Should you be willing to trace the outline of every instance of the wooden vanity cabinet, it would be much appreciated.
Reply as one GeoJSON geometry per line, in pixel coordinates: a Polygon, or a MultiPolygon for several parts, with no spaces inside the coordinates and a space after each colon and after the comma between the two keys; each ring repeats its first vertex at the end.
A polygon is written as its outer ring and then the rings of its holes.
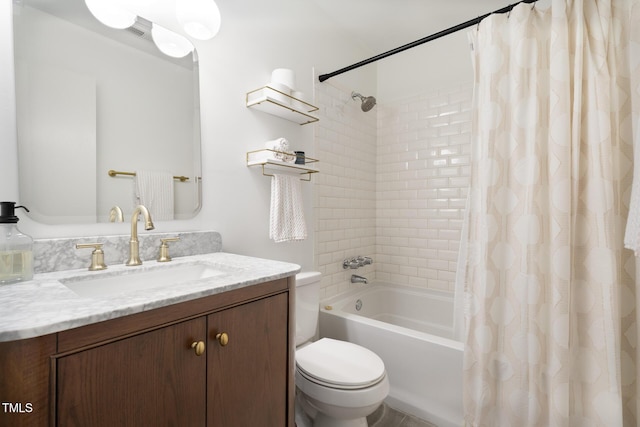
{"type": "Polygon", "coordinates": [[[190,348],[191,343],[203,339],[206,334],[205,319],[199,318],[137,335],[128,338],[56,358],[55,368],[56,378],[56,426],[162,426],[205,426],[204,406],[206,395],[206,360],[190,348]]]}
{"type": "Polygon", "coordinates": [[[0,342],[0,403],[0,427],[19,427],[46,426],[50,425],[49,407],[50,397],[50,356],[56,352],[56,334],[51,334],[34,338],[8,342],[0,342]]]}
{"type": "Polygon", "coordinates": [[[207,377],[208,389],[213,392],[207,394],[207,426],[212,427],[248,426],[287,426],[287,394],[282,392],[287,389],[287,328],[288,319],[282,314],[287,312],[287,295],[280,294],[248,304],[215,313],[208,316],[208,331],[211,344],[207,349],[208,373],[207,377]]]}
{"type": "MultiPolygon", "coordinates": [[[[294,426],[293,341],[291,312],[293,305],[288,279],[281,279],[220,294],[49,335],[57,339],[57,349],[51,349],[50,338],[46,340],[50,353],[35,357],[36,362],[49,368],[40,370],[42,378],[28,378],[20,393],[27,402],[30,395],[44,394],[32,412],[22,417],[8,417],[0,411],[0,426],[32,425],[37,426],[210,426],[215,427],[294,426]]],[[[0,377],[0,399],[5,399],[5,393],[12,393],[9,383],[25,380],[25,367],[17,366],[8,373],[15,378],[0,377]]],[[[4,350],[19,346],[12,355],[22,354],[30,341],[43,343],[41,338],[0,344],[0,362],[4,350]]],[[[12,359],[19,366],[20,360],[12,359]]]]}

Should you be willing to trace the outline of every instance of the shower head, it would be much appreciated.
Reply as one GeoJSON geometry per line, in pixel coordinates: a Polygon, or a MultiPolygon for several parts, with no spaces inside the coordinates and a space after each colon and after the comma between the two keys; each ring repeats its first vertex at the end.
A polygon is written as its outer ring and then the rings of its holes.
{"type": "Polygon", "coordinates": [[[371,110],[376,104],[376,99],[372,96],[368,96],[366,97],[358,93],[354,92],[352,92],[351,96],[354,101],[356,98],[360,98],[361,102],[361,108],[363,112],[367,112],[371,110]]]}

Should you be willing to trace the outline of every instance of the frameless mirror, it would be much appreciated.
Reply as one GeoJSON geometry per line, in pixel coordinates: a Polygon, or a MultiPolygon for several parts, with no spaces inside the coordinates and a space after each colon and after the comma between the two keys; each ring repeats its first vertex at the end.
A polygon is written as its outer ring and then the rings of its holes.
{"type": "Polygon", "coordinates": [[[179,60],[163,55],[151,40],[151,23],[140,17],[130,29],[118,30],[104,26],[91,15],[83,0],[14,0],[14,31],[20,203],[30,208],[30,217],[44,224],[68,224],[108,222],[113,206],[119,206],[127,219],[135,204],[133,175],[138,171],[165,171],[173,176],[174,219],[189,219],[200,209],[200,116],[198,64],[196,51],[179,60]]]}

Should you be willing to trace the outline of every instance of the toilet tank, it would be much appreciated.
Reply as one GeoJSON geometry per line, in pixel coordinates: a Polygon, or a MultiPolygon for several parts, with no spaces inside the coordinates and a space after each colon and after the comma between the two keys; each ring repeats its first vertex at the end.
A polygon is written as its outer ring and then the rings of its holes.
{"type": "Polygon", "coordinates": [[[319,315],[320,284],[321,276],[321,272],[303,272],[296,275],[295,305],[296,327],[296,347],[310,340],[315,336],[319,315]]]}

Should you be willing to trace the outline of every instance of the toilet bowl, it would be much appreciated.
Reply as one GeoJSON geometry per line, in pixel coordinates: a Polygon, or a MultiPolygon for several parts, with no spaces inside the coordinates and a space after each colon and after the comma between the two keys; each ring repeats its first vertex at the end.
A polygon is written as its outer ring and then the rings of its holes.
{"type": "Polygon", "coordinates": [[[302,398],[306,400],[307,406],[302,405],[314,419],[313,427],[333,426],[337,427],[366,426],[366,416],[374,412],[388,394],[389,386],[383,362],[376,354],[365,348],[351,343],[325,338],[321,339],[296,351],[296,364],[295,381],[302,398]]]}
{"type": "MultiPolygon", "coordinates": [[[[361,346],[352,343],[326,338],[322,338],[314,342],[309,341],[315,334],[319,309],[319,291],[320,273],[300,273],[296,277],[296,359],[295,382],[297,390],[297,411],[303,411],[310,420],[307,424],[314,427],[367,427],[366,416],[374,412],[389,393],[389,384],[383,361],[373,352],[361,346]]],[[[296,420],[302,420],[301,413],[296,415],[296,420]]],[[[300,421],[297,427],[303,427],[304,422],[300,421]]]]}

